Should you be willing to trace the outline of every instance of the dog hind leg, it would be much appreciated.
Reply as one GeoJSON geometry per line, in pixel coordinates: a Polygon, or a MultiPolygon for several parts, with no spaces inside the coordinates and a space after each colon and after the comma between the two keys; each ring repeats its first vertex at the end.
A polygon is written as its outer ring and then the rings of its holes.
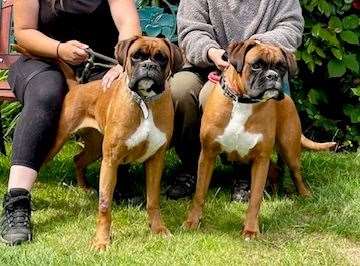
{"type": "Polygon", "coordinates": [[[82,151],[74,157],[75,169],[77,182],[80,187],[85,189],[89,189],[88,183],[86,179],[86,168],[87,166],[101,157],[102,145],[103,137],[101,133],[94,129],[84,129],[81,133],[81,137],[84,142],[84,147],[82,151]]]}

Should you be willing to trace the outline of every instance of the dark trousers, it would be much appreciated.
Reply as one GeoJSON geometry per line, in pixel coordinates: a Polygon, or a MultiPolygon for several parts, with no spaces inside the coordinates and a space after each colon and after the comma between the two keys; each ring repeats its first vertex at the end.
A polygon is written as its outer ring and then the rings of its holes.
{"type": "MultiPolygon", "coordinates": [[[[29,167],[38,171],[45,159],[53,143],[57,127],[62,105],[67,89],[66,83],[62,73],[58,66],[50,61],[32,59],[22,56],[11,68],[9,74],[9,82],[18,100],[22,103],[23,107],[20,117],[15,129],[13,140],[13,148],[12,165],[19,165],[29,167]]],[[[105,71],[101,72],[94,72],[93,79],[100,78],[105,71]]]]}
{"type": "Polygon", "coordinates": [[[199,136],[202,108],[210,91],[210,83],[206,83],[207,75],[202,75],[188,71],[182,71],[175,74],[171,81],[171,91],[174,104],[175,114],[175,119],[173,137],[172,143],[183,165],[184,171],[196,175],[198,160],[200,152],[200,143],[199,136]]]}

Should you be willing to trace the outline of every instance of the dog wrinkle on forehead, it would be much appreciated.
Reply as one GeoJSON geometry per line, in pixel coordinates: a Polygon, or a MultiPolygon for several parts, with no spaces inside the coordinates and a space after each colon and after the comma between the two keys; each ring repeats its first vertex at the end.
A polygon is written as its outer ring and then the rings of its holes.
{"type": "Polygon", "coordinates": [[[246,62],[251,64],[252,63],[258,59],[262,58],[265,62],[270,63],[277,63],[283,59],[283,57],[282,53],[280,49],[276,47],[261,45],[259,45],[254,48],[250,50],[246,56],[246,62]]]}

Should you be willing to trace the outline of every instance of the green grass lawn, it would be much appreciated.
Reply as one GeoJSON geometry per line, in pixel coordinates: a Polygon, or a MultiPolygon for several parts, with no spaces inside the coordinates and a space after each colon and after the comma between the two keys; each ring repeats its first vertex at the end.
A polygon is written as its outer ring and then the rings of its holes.
{"type": "MultiPolygon", "coordinates": [[[[97,204],[97,194],[87,194],[75,186],[72,158],[78,148],[73,143],[67,145],[51,164],[44,169],[33,191],[33,201],[34,205],[33,220],[35,238],[33,243],[17,247],[0,246],[0,265],[42,265],[97,264],[106,265],[133,264],[148,265],[152,264],[173,265],[193,264],[210,265],[262,264],[279,265],[319,264],[334,265],[360,265],[360,154],[303,153],[302,160],[304,175],[314,194],[310,199],[303,199],[293,194],[287,197],[271,198],[265,199],[261,211],[261,235],[257,240],[245,242],[240,234],[247,204],[230,203],[230,192],[227,186],[213,186],[208,197],[204,218],[198,231],[190,232],[180,229],[190,202],[190,200],[171,201],[162,196],[161,207],[164,219],[173,236],[167,240],[149,233],[146,212],[142,207],[134,207],[119,205],[113,207],[113,240],[111,246],[106,252],[98,253],[90,249],[90,240],[94,234],[97,204]]],[[[0,161],[0,191],[1,195],[5,192],[10,158],[4,156],[0,161]]],[[[177,165],[176,157],[171,153],[167,158],[167,168],[164,177],[170,177],[177,165]]],[[[99,167],[97,163],[89,169],[89,177],[96,182],[99,167]]],[[[140,166],[132,167],[132,173],[142,182],[142,171],[140,166]]],[[[218,167],[216,175],[225,176],[232,172],[225,167],[218,167]]],[[[290,191],[295,191],[288,178],[286,184],[290,191]]]]}

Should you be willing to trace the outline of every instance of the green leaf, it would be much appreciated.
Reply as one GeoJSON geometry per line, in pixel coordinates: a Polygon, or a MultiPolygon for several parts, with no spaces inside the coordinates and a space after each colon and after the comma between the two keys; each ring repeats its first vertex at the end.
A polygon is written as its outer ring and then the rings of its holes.
{"type": "Polygon", "coordinates": [[[307,64],[309,70],[313,73],[314,73],[315,69],[315,64],[313,60],[311,61],[307,64]]]}
{"type": "Polygon", "coordinates": [[[331,77],[340,77],[344,75],[346,71],[346,68],[342,61],[334,59],[333,59],[329,61],[327,66],[329,75],[331,77]]]}
{"type": "Polygon", "coordinates": [[[343,59],[343,55],[340,49],[335,48],[331,48],[331,51],[334,56],[338,59],[341,60],[343,59]]]}
{"type": "Polygon", "coordinates": [[[345,114],[349,117],[350,117],[352,123],[360,123],[360,108],[357,106],[352,105],[348,104],[346,104],[343,110],[345,114]]]}
{"type": "Polygon", "coordinates": [[[341,20],[337,17],[336,16],[332,16],[329,21],[329,28],[333,29],[336,33],[338,33],[342,31],[342,26],[343,28],[341,20]]]}
{"type": "Polygon", "coordinates": [[[356,73],[359,73],[359,62],[358,62],[355,54],[349,54],[344,56],[344,62],[346,67],[356,73]]]}
{"type": "Polygon", "coordinates": [[[310,56],[307,52],[303,51],[305,52],[302,52],[302,58],[306,64],[307,64],[313,61],[311,55],[310,56]]]}
{"type": "Polygon", "coordinates": [[[311,30],[312,34],[314,37],[318,37],[322,28],[321,25],[322,24],[317,23],[319,24],[316,24],[313,26],[311,30]]]}
{"type": "Polygon", "coordinates": [[[354,94],[355,95],[360,97],[360,84],[358,87],[354,88],[351,89],[354,94]]]}
{"type": "Polygon", "coordinates": [[[359,41],[358,37],[354,32],[350,31],[346,30],[348,31],[344,31],[340,33],[341,38],[346,42],[350,44],[359,44],[359,41]]]}
{"type": "Polygon", "coordinates": [[[316,47],[315,43],[312,41],[310,41],[307,47],[307,51],[309,55],[310,54],[314,51],[315,51],[316,47]]]}
{"type": "Polygon", "coordinates": [[[317,90],[311,89],[308,94],[308,96],[307,94],[310,103],[317,105],[321,100],[321,95],[317,90]]]}
{"type": "Polygon", "coordinates": [[[342,21],[343,27],[346,29],[354,29],[358,27],[360,23],[360,20],[357,15],[349,15],[351,16],[346,16],[342,21]]]}
{"type": "Polygon", "coordinates": [[[325,29],[321,28],[319,31],[319,37],[324,40],[328,42],[330,44],[334,46],[340,47],[339,46],[340,44],[335,34],[325,29]]]}
{"type": "Polygon", "coordinates": [[[326,58],[326,56],[324,52],[321,48],[316,48],[316,52],[320,57],[325,58],[326,58]]]}
{"type": "Polygon", "coordinates": [[[328,18],[330,15],[332,10],[332,6],[327,2],[324,0],[319,0],[318,10],[322,13],[326,15],[328,18]]]}

